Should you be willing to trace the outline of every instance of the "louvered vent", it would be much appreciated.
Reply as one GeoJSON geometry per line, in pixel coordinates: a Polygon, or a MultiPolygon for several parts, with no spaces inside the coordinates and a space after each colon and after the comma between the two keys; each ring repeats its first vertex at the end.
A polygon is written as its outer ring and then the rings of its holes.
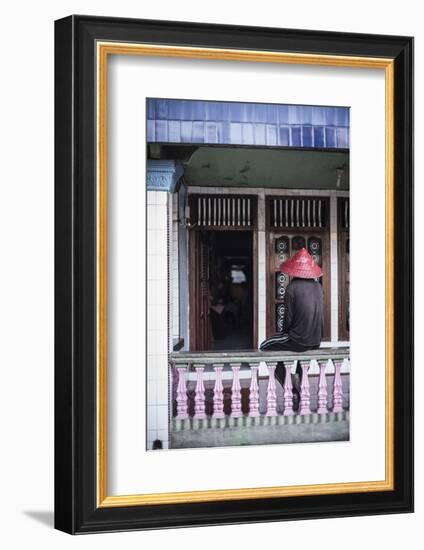
{"type": "Polygon", "coordinates": [[[270,202],[270,226],[273,227],[295,228],[326,227],[327,223],[327,215],[326,200],[314,198],[308,199],[285,199],[272,199],[270,202]]]}
{"type": "Polygon", "coordinates": [[[229,195],[228,196],[196,195],[191,197],[190,204],[191,205],[190,212],[191,223],[201,227],[230,227],[247,228],[255,226],[256,206],[256,202],[254,198],[250,197],[229,195]]]}

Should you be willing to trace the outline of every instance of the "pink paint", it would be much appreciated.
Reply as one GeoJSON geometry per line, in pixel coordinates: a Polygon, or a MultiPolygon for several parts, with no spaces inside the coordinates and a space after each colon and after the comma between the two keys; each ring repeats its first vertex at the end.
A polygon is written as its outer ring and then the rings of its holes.
{"type": "Polygon", "coordinates": [[[338,360],[334,360],[335,370],[333,390],[333,412],[338,413],[343,411],[342,403],[343,399],[342,383],[341,374],[341,368],[344,361],[338,360]]]}
{"type": "Polygon", "coordinates": [[[292,363],[286,364],[284,365],[286,370],[285,377],[283,392],[283,404],[284,402],[283,415],[288,416],[294,415],[293,406],[293,389],[291,376],[292,368],[297,363],[295,362],[292,363]]]}
{"type": "Polygon", "coordinates": [[[213,418],[225,418],[224,409],[223,392],[222,375],[223,365],[214,365],[215,375],[214,395],[213,400],[213,418]]]}
{"type": "Polygon", "coordinates": [[[249,399],[249,415],[252,417],[256,417],[260,416],[259,409],[259,398],[258,373],[258,365],[254,364],[250,365],[251,371],[251,379],[249,399]]]}
{"type": "Polygon", "coordinates": [[[196,366],[195,364],[196,376],[195,401],[194,408],[195,413],[193,418],[200,419],[206,419],[205,408],[205,391],[203,379],[204,366],[196,366]]]}
{"type": "Polygon", "coordinates": [[[233,417],[242,417],[241,404],[241,388],[239,378],[239,374],[241,363],[237,364],[230,364],[233,372],[233,379],[231,401],[232,410],[231,415],[233,417]]]}
{"type": "Polygon", "coordinates": [[[186,383],[186,379],[187,367],[178,368],[178,384],[176,393],[177,409],[177,413],[176,418],[181,420],[188,418],[188,403],[186,383]]]}
{"type": "Polygon", "coordinates": [[[310,361],[300,361],[302,373],[300,397],[300,408],[299,413],[302,415],[309,414],[311,413],[310,406],[310,392],[309,385],[308,372],[310,365],[310,361]]]}
{"type": "Polygon", "coordinates": [[[267,365],[269,376],[268,386],[267,391],[267,411],[266,416],[277,416],[276,404],[277,406],[276,392],[275,373],[276,363],[268,363],[267,365]]]}
{"type": "Polygon", "coordinates": [[[319,372],[318,391],[318,403],[317,414],[323,414],[327,412],[327,383],[325,371],[327,365],[327,361],[319,361],[319,366],[320,374],[319,372]]]}

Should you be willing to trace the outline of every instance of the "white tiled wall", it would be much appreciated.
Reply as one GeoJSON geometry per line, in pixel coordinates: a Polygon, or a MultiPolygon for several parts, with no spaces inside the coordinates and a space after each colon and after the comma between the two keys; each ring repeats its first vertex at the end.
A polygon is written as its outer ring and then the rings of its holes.
{"type": "Polygon", "coordinates": [[[167,192],[148,191],[147,198],[147,327],[147,448],[151,450],[154,439],[161,439],[164,447],[168,448],[168,302],[168,196],[167,192]]]}

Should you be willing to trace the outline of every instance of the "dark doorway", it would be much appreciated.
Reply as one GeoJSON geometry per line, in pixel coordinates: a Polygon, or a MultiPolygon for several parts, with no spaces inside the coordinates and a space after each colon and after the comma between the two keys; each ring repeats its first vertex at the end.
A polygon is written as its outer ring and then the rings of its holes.
{"type": "Polygon", "coordinates": [[[200,290],[190,297],[190,310],[197,313],[193,323],[197,338],[196,351],[234,350],[253,349],[254,299],[253,231],[197,230],[198,235],[192,242],[197,245],[197,253],[199,264],[198,274],[191,272],[190,277],[199,278],[199,284],[191,286],[200,290]],[[204,326],[207,316],[207,330],[204,326]],[[199,303],[204,306],[199,308],[199,303]]]}
{"type": "Polygon", "coordinates": [[[209,311],[211,334],[210,350],[230,350],[253,349],[253,235],[251,231],[208,231],[210,239],[210,277],[209,284],[210,306],[209,311]]]}

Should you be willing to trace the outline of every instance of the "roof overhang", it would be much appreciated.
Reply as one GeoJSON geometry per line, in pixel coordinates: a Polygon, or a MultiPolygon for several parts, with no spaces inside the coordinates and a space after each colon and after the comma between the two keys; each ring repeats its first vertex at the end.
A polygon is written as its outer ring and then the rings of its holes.
{"type": "Polygon", "coordinates": [[[188,186],[261,187],[276,188],[349,190],[349,150],[319,150],[263,148],[231,147],[210,147],[204,146],[197,149],[185,164],[184,174],[185,182],[188,186]]]}

